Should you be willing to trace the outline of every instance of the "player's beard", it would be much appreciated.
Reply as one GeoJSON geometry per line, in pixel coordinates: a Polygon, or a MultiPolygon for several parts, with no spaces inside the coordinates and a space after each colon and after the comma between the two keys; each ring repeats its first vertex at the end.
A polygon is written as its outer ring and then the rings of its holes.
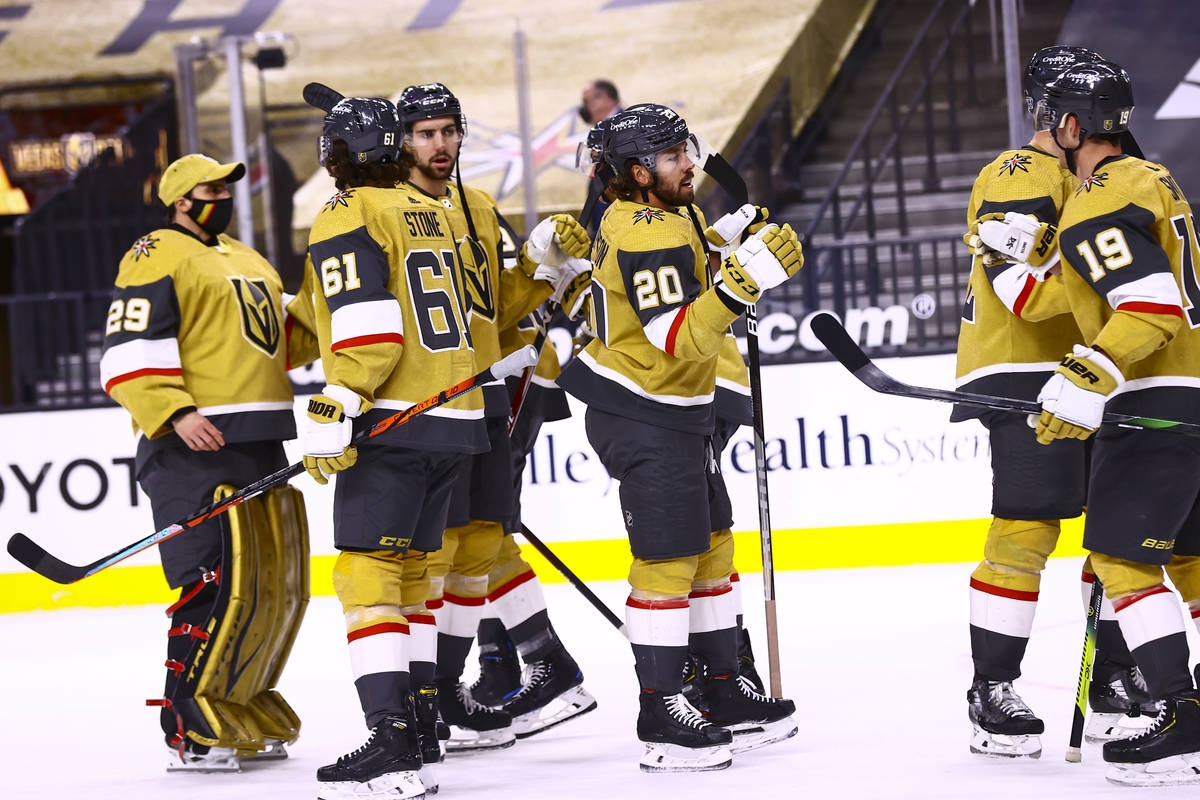
{"type": "Polygon", "coordinates": [[[434,181],[447,181],[453,173],[456,160],[456,154],[452,154],[447,151],[438,151],[430,156],[427,161],[418,161],[416,168],[425,178],[434,181]],[[444,157],[449,160],[443,165],[434,165],[434,158],[444,157]]]}
{"type": "Polygon", "coordinates": [[[675,184],[669,187],[658,177],[652,190],[660,201],[665,205],[679,207],[692,203],[695,197],[694,188],[691,184],[694,174],[683,174],[675,184]],[[689,182],[687,186],[682,185],[685,181],[689,182]]]}

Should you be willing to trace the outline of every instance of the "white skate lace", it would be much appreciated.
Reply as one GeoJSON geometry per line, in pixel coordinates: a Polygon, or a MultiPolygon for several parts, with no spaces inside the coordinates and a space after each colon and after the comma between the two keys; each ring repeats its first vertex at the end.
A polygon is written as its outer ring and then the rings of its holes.
{"type": "Polygon", "coordinates": [[[365,743],[355,750],[338,758],[337,763],[341,764],[352,760],[357,756],[371,747],[377,734],[378,728],[371,728],[369,736],[365,743]]]}
{"type": "Polygon", "coordinates": [[[752,681],[742,675],[737,675],[737,684],[744,695],[758,702],[772,704],[780,702],[777,698],[769,697],[757,691],[752,681]]]}
{"type": "Polygon", "coordinates": [[[1144,693],[1148,694],[1148,686],[1141,671],[1138,667],[1135,666],[1130,668],[1129,672],[1133,683],[1136,686],[1144,693]]]}
{"type": "Polygon", "coordinates": [[[1012,716],[1033,716],[1032,712],[1016,692],[1010,682],[998,682],[991,685],[989,691],[990,697],[993,703],[999,706],[1001,710],[1012,716]]]}
{"type": "Polygon", "coordinates": [[[456,693],[467,714],[471,714],[481,710],[486,711],[493,711],[490,708],[474,700],[469,691],[464,683],[458,683],[456,687],[456,693]]]}
{"type": "Polygon", "coordinates": [[[523,670],[521,687],[510,700],[524,695],[534,690],[549,676],[551,669],[549,664],[544,660],[527,663],[523,670]]]}
{"type": "Polygon", "coordinates": [[[1158,733],[1166,720],[1167,712],[1167,704],[1163,702],[1158,713],[1150,725],[1131,736],[1125,738],[1128,740],[1134,740],[1142,738],[1158,733]]]}
{"type": "Polygon", "coordinates": [[[699,730],[709,723],[687,700],[682,693],[664,696],[664,702],[667,710],[671,717],[682,724],[699,730]]]}

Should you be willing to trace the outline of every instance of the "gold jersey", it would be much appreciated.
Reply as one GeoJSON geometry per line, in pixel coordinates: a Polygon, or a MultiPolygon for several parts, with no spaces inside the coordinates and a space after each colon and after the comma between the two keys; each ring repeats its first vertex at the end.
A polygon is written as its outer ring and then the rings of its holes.
{"type": "Polygon", "coordinates": [[[134,428],[155,441],[173,432],[168,422],[176,412],[193,407],[210,419],[228,442],[292,439],[295,435],[291,388],[285,372],[288,359],[280,279],[274,268],[254,250],[222,233],[207,245],[183,227],[157,229],[137,240],[121,261],[107,317],[100,369],[104,389],[131,414],[134,428]]]}
{"type": "MultiPolygon", "coordinates": [[[[496,362],[501,357],[500,332],[528,314],[551,295],[552,287],[548,282],[534,280],[521,271],[504,269],[504,256],[509,245],[495,201],[484,191],[468,186],[463,187],[470,208],[471,220],[469,225],[457,184],[451,182],[444,197],[434,198],[410,183],[410,189],[444,206],[462,258],[462,288],[476,357],[481,369],[496,362]]],[[[502,380],[483,387],[486,416],[503,417],[509,414],[508,392],[502,380]]]]}
{"type": "MultiPolygon", "coordinates": [[[[1056,275],[1039,282],[1022,265],[1007,263],[985,268],[979,255],[974,256],[958,339],[956,385],[962,391],[1033,400],[1071,345],[1081,341],[1080,333],[1069,312],[1063,280],[1056,275]]],[[[1072,174],[1060,166],[1057,158],[1032,145],[1003,152],[981,170],[973,186],[967,213],[968,226],[972,226],[984,215],[1008,212],[1030,214],[1054,226],[1069,195],[1079,184],[1072,174]]],[[[957,405],[951,419],[958,420],[979,416],[980,410],[957,405]]]]}
{"type": "Polygon", "coordinates": [[[726,335],[718,355],[715,398],[717,418],[743,425],[753,425],[750,384],[747,366],[738,348],[736,338],[731,333],[726,335]]]}
{"type": "Polygon", "coordinates": [[[730,323],[738,316],[718,295],[710,277],[702,216],[693,221],[687,209],[663,210],[632,201],[617,200],[606,211],[593,245],[591,327],[598,334],[563,371],[558,384],[587,404],[607,412],[681,431],[707,433],[713,431],[717,358],[730,323]]]}
{"type": "Polygon", "coordinates": [[[1059,238],[1069,303],[1086,344],[1102,348],[1123,372],[1127,382],[1108,401],[1110,411],[1200,423],[1200,258],[1195,217],[1186,198],[1167,168],[1126,154],[1104,159],[1068,200],[1061,219],[1059,238]]]}
{"type": "MultiPolygon", "coordinates": [[[[477,365],[459,282],[461,270],[453,234],[444,205],[406,187],[391,188],[361,187],[335,193],[323,206],[311,228],[306,269],[311,270],[316,328],[326,380],[358,393],[365,411],[356,421],[356,429],[364,428],[470,377],[487,365],[477,365]]],[[[373,441],[390,445],[440,451],[472,453],[487,450],[482,395],[473,390],[388,431],[373,441]]]]}

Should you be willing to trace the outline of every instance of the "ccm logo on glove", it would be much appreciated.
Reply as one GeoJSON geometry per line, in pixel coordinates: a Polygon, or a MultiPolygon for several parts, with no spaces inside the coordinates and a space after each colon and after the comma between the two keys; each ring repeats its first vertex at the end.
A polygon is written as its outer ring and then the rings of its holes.
{"type": "Polygon", "coordinates": [[[336,406],[326,402],[320,401],[314,397],[310,399],[307,410],[309,415],[326,418],[331,421],[341,421],[343,415],[340,409],[336,406]]]}

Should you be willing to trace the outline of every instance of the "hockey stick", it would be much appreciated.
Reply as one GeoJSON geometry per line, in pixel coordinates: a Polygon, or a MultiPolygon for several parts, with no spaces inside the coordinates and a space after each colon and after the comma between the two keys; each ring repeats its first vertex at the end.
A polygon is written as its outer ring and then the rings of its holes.
{"type": "MultiPolygon", "coordinates": [[[[756,306],[748,305],[745,312],[746,320],[748,369],[750,381],[756,481],[763,574],[764,605],[767,634],[769,679],[771,696],[777,698],[782,697],[775,587],[773,568],[773,550],[766,463],[763,400],[756,306]]],[[[701,161],[700,168],[717,182],[739,208],[748,202],[748,189],[744,179],[721,154],[702,145],[699,150],[701,161]]]]}
{"type": "MultiPolygon", "coordinates": [[[[826,348],[852,375],[877,392],[918,399],[925,399],[1010,412],[1038,415],[1043,408],[1035,401],[916,386],[896,380],[877,367],[845,330],[835,316],[826,312],[820,312],[812,317],[810,324],[813,332],[826,348]]],[[[1166,430],[1190,436],[1200,436],[1200,424],[1137,416],[1106,411],[1103,416],[1103,423],[1132,429],[1149,430],[1166,430]]]]}
{"type": "Polygon", "coordinates": [[[575,573],[550,550],[548,546],[532,533],[526,525],[522,522],[521,529],[523,535],[537,551],[559,571],[623,636],[627,636],[626,626],[620,619],[575,573]]]}
{"type": "Polygon", "coordinates": [[[1103,597],[1103,589],[1098,577],[1094,575],[1090,594],[1078,682],[1069,742],[1065,757],[1067,762],[1076,763],[1081,762],[1081,748],[1096,644],[1098,623],[1103,597]]]}
{"type": "MultiPolygon", "coordinates": [[[[57,583],[68,584],[90,576],[115,564],[122,560],[199,524],[304,472],[305,468],[302,461],[288,466],[245,487],[219,502],[214,502],[181,521],[170,525],[90,564],[79,566],[69,564],[57,558],[22,533],[16,533],[8,540],[7,549],[12,557],[33,571],[57,583]]],[[[498,361],[483,371],[377,423],[354,437],[353,444],[360,444],[482,385],[515,373],[536,360],[531,347],[527,346],[498,361]]]]}

